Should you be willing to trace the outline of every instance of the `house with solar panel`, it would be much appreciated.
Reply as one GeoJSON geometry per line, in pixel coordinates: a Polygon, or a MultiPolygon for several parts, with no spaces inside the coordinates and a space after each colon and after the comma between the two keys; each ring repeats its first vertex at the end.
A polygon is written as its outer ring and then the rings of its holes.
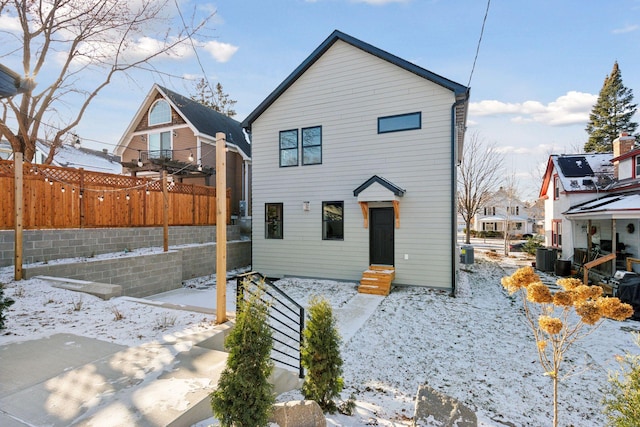
{"type": "Polygon", "coordinates": [[[460,253],[456,245],[456,169],[461,156],[470,91],[464,86],[339,31],[334,31],[241,123],[250,136],[253,155],[252,268],[270,277],[299,276],[335,279],[359,283],[359,292],[388,294],[391,284],[427,286],[454,290],[460,253]]]}
{"type": "Polygon", "coordinates": [[[216,132],[224,133],[226,138],[226,186],[231,189],[231,201],[230,212],[232,217],[244,218],[249,215],[250,198],[251,148],[238,121],[233,119],[191,99],[159,85],[155,84],[151,89],[134,116],[114,151],[122,160],[124,172],[132,175],[157,178],[164,169],[177,181],[196,185],[215,186],[215,158],[216,132]]]}
{"type": "MultiPolygon", "coordinates": [[[[564,155],[553,155],[549,158],[540,193],[545,202],[545,244],[558,250],[560,257],[579,265],[610,254],[615,254],[610,261],[595,268],[603,276],[612,276],[616,270],[625,270],[627,259],[640,258],[640,148],[636,147],[634,137],[623,132],[613,143],[613,153],[603,153],[564,155]]],[[[638,265],[631,265],[634,270],[639,271],[638,265]]]]}

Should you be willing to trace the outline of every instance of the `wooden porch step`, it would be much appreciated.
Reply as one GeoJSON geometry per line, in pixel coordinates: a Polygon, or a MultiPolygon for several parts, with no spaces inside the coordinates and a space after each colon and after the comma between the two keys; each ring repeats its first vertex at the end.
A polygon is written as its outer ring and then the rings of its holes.
{"type": "Polygon", "coordinates": [[[364,271],[358,288],[358,292],[362,293],[388,296],[391,289],[391,284],[395,277],[395,271],[394,267],[390,266],[371,265],[368,269],[364,271]]]}

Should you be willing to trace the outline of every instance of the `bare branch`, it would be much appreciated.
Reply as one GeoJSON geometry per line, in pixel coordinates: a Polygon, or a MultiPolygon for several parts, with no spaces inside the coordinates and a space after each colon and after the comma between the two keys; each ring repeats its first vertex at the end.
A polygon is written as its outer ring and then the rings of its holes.
{"type": "Polygon", "coordinates": [[[466,243],[470,243],[470,228],[474,217],[489,198],[503,178],[502,172],[503,156],[498,153],[494,144],[485,144],[476,131],[470,135],[469,140],[465,142],[464,150],[461,163],[458,169],[458,212],[465,222],[466,230],[466,243]]]}
{"type": "Polygon", "coordinates": [[[90,104],[103,89],[110,84],[116,74],[127,75],[134,70],[155,70],[154,60],[163,57],[178,58],[180,49],[193,37],[201,35],[214,12],[204,17],[202,21],[185,26],[172,26],[170,13],[172,9],[168,0],[105,0],[98,2],[91,0],[43,0],[32,2],[17,0],[0,0],[0,12],[18,20],[21,29],[19,34],[10,30],[3,31],[16,36],[7,38],[6,46],[0,46],[0,57],[21,57],[25,76],[34,77],[42,85],[37,92],[28,92],[17,96],[15,100],[1,100],[8,113],[3,117],[0,132],[11,142],[13,150],[23,152],[28,162],[34,157],[36,140],[42,136],[42,126],[54,122],[60,124],[47,130],[51,145],[56,148],[64,141],[65,135],[78,125],[90,104]],[[145,42],[144,49],[139,48],[145,42]]]}

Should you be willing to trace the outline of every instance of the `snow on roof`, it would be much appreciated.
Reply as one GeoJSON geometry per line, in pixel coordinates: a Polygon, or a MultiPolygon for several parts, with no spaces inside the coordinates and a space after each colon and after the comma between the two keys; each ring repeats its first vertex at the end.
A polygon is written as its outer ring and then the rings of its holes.
{"type": "Polygon", "coordinates": [[[551,158],[559,178],[565,191],[592,191],[596,189],[596,186],[602,187],[601,181],[610,182],[613,180],[614,167],[611,162],[613,156],[612,153],[598,153],[596,154],[553,155],[552,154],[551,158]]]}
{"type": "Polygon", "coordinates": [[[563,214],[567,215],[590,214],[597,213],[614,213],[624,211],[631,211],[640,210],[640,194],[612,194],[572,207],[563,214]]]}
{"type": "MultiPolygon", "coordinates": [[[[82,168],[86,170],[105,173],[122,174],[122,166],[118,157],[104,152],[81,147],[77,148],[72,145],[64,144],[56,150],[54,158],[54,164],[64,167],[75,168],[82,168]]],[[[38,140],[37,145],[38,149],[43,152],[46,157],[50,146],[38,140]]]]}

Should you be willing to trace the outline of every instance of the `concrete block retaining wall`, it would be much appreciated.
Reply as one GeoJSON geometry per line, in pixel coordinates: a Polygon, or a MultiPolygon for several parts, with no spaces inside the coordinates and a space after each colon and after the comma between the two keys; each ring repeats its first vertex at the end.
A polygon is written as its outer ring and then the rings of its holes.
{"type": "MultiPolygon", "coordinates": [[[[141,254],[129,253],[111,258],[99,259],[86,258],[73,263],[56,263],[25,266],[23,270],[26,279],[41,275],[92,281],[103,283],[122,285],[123,295],[135,297],[143,297],[182,287],[182,280],[213,274],[216,270],[215,243],[200,244],[174,248],[167,252],[157,252],[141,254]]],[[[250,265],[251,242],[245,240],[228,242],[227,249],[227,270],[250,265]]]]}
{"type": "MultiPolygon", "coordinates": [[[[151,247],[163,247],[163,227],[133,227],[131,228],[74,229],[23,230],[23,264],[30,264],[38,262],[46,262],[58,259],[81,257],[91,257],[97,255],[151,247]]],[[[216,226],[177,226],[169,228],[169,247],[191,244],[200,244],[216,241],[216,226]]],[[[14,240],[15,234],[13,230],[0,230],[0,267],[14,265],[14,240]]],[[[227,241],[240,240],[241,225],[227,226],[227,241]]]]}

